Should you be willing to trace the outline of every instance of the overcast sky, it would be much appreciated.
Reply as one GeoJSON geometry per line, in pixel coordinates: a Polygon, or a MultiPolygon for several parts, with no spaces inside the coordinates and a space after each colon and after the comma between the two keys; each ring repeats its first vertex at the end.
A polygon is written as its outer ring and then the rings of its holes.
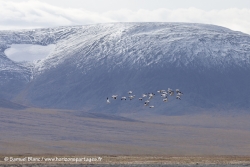
{"type": "Polygon", "coordinates": [[[244,32],[250,34],[250,0],[0,0],[0,30],[15,29],[21,29],[34,28],[49,27],[73,25],[81,25],[111,22],[188,22],[213,24],[223,26],[235,30],[244,32]]]}

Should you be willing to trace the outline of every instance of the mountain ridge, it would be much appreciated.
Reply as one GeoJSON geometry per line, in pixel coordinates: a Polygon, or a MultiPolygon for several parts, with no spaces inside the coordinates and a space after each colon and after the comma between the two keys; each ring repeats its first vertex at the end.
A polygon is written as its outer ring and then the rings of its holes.
{"type": "MultiPolygon", "coordinates": [[[[11,35],[11,32],[0,32],[1,52],[14,42],[21,43],[47,45],[52,43],[57,45],[55,50],[48,56],[34,65],[33,74],[25,74],[33,79],[27,81],[19,91],[25,91],[25,95],[18,98],[40,107],[64,108],[75,109],[105,110],[105,112],[117,112],[126,110],[126,105],[116,104],[112,107],[105,105],[105,98],[113,94],[125,92],[131,89],[138,90],[138,95],[146,91],[154,91],[158,89],[179,88],[185,92],[181,105],[175,101],[167,107],[181,113],[185,110],[191,110],[195,106],[208,108],[220,106],[224,106],[249,109],[250,99],[247,87],[250,82],[248,75],[250,67],[250,36],[246,34],[218,26],[192,23],[109,23],[83,26],[64,27],[22,31],[20,35],[16,32],[11,35]],[[8,40],[5,36],[12,36],[8,40]],[[29,87],[25,86],[29,82],[29,87]]],[[[139,104],[133,104],[130,109],[142,109],[139,104]]],[[[164,113],[165,106],[158,110],[164,113]]],[[[12,98],[19,95],[15,92],[12,98]]]]}

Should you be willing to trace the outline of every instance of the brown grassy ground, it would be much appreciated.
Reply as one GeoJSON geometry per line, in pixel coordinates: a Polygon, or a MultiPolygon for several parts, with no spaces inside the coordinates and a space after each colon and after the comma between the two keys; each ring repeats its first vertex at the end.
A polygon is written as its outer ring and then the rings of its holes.
{"type": "Polygon", "coordinates": [[[104,118],[86,113],[81,115],[75,111],[43,109],[31,108],[23,110],[9,110],[0,108],[0,145],[1,163],[11,163],[2,161],[4,157],[15,157],[19,155],[22,157],[38,157],[42,156],[47,157],[52,157],[56,155],[63,157],[67,157],[70,155],[76,155],[73,157],[83,157],[80,155],[87,155],[92,156],[100,155],[103,161],[94,163],[165,163],[174,164],[178,163],[182,164],[211,163],[215,163],[224,164],[229,163],[233,164],[240,163],[249,163],[250,149],[250,116],[246,114],[244,115],[226,115],[206,114],[175,116],[156,116],[144,114],[145,115],[136,114],[128,116],[135,121],[128,120],[122,121],[117,118],[108,117],[104,118]]]}

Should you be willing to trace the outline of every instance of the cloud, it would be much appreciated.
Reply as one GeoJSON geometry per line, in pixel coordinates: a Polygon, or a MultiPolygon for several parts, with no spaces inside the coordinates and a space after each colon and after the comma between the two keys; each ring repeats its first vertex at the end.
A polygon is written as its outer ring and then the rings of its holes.
{"type": "Polygon", "coordinates": [[[78,9],[66,8],[62,8],[54,6],[35,0],[28,1],[24,2],[15,3],[10,1],[6,1],[0,0],[0,28],[4,30],[5,26],[8,30],[10,28],[14,29],[30,27],[44,27],[59,26],[66,25],[64,26],[70,25],[89,24],[103,22],[113,22],[108,18],[104,17],[97,13],[92,12],[78,9]]]}
{"type": "Polygon", "coordinates": [[[130,21],[137,22],[143,21],[148,22],[187,22],[198,23],[213,24],[223,26],[235,30],[244,32],[250,34],[250,9],[236,9],[236,8],[220,10],[216,10],[206,11],[195,8],[190,8],[186,9],[177,9],[173,10],[165,9],[159,9],[150,11],[148,10],[139,10],[135,12],[128,10],[123,9],[121,10],[107,12],[103,15],[114,20],[130,21]]]}
{"type": "Polygon", "coordinates": [[[234,8],[219,10],[213,10],[207,11],[195,8],[177,9],[168,9],[162,8],[155,10],[148,10],[142,9],[135,11],[127,9],[123,9],[101,13],[88,11],[83,9],[68,8],[64,8],[50,5],[37,0],[33,0],[16,3],[9,1],[0,0],[0,29],[15,29],[30,28],[49,27],[73,25],[82,25],[98,23],[115,22],[185,22],[200,23],[220,25],[231,29],[244,32],[250,34],[250,9],[242,9],[234,8]]]}

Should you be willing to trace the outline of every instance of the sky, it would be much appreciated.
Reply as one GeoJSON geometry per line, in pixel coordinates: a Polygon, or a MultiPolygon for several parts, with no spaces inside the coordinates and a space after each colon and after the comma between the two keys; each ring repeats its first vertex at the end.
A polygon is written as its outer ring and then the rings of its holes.
{"type": "Polygon", "coordinates": [[[0,30],[27,29],[62,26],[81,25],[112,22],[186,22],[212,24],[218,25],[232,29],[232,30],[241,31],[250,35],[250,0],[0,0],[0,30]]]}

